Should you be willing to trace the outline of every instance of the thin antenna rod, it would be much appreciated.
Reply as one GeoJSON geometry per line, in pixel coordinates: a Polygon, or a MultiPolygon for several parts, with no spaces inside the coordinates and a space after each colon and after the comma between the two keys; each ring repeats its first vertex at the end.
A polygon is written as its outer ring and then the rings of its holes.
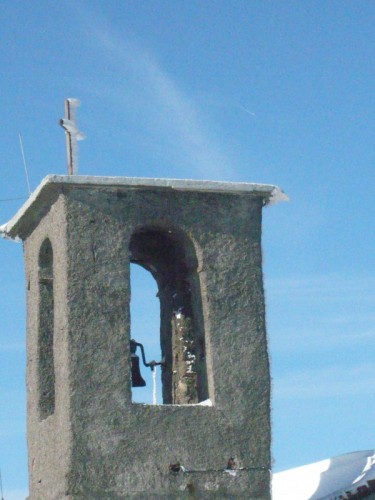
{"type": "Polygon", "coordinates": [[[4,500],[3,492],[2,479],[1,472],[1,468],[0,470],[0,486],[1,500],[4,500]]]}
{"type": "Polygon", "coordinates": [[[23,161],[25,172],[26,180],[28,189],[28,193],[30,196],[31,192],[29,178],[27,166],[25,158],[23,144],[21,135],[19,132],[19,138],[21,150],[23,161]]]}

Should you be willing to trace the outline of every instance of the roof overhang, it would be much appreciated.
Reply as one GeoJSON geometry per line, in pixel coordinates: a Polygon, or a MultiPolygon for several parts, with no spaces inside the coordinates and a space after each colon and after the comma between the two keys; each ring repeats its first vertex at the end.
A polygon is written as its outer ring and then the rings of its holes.
{"type": "Polygon", "coordinates": [[[248,195],[262,198],[265,205],[289,200],[287,196],[278,186],[263,184],[227,182],[198,180],[165,179],[118,177],[47,175],[11,220],[0,227],[0,236],[15,240],[22,240],[25,233],[25,224],[29,224],[38,219],[46,212],[60,193],[74,187],[85,188],[100,188],[111,187],[119,188],[123,187],[137,189],[154,189],[184,191],[225,193],[236,195],[248,195]]]}

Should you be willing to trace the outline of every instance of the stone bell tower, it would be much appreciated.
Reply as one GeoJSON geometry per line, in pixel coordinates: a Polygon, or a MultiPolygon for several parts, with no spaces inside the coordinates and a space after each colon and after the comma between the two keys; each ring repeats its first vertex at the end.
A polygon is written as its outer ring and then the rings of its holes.
{"type": "Polygon", "coordinates": [[[270,499],[270,381],[265,324],[261,245],[261,218],[263,205],[285,197],[275,186],[240,183],[52,175],[45,178],[33,195],[10,222],[0,228],[2,235],[23,240],[27,283],[27,373],[30,500],[154,498],[227,498],[270,499]],[[164,405],[133,404],[131,395],[130,302],[129,263],[137,263],[152,273],[158,285],[160,305],[160,342],[163,359],[162,376],[164,405]]]}

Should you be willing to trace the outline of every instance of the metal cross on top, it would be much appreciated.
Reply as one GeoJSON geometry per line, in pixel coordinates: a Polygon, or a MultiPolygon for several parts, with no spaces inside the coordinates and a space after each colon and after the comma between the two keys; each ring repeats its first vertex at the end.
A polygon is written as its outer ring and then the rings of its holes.
{"type": "Polygon", "coordinates": [[[68,175],[78,175],[78,146],[77,141],[85,139],[85,135],[78,131],[76,120],[76,109],[80,104],[80,100],[73,98],[69,98],[65,100],[65,118],[60,120],[60,125],[65,129],[67,153],[68,175]]]}

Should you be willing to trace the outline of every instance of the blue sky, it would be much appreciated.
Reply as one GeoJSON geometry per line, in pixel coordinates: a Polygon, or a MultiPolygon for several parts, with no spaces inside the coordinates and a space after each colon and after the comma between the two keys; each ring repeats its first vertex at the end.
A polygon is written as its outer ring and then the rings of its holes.
{"type": "MultiPolygon", "coordinates": [[[[63,116],[65,97],[77,97],[83,102],[78,111],[79,126],[88,138],[80,144],[80,174],[207,179],[270,183],[284,188],[291,201],[264,209],[264,270],[273,383],[273,452],[276,471],[344,453],[374,447],[373,416],[375,412],[375,287],[374,254],[375,70],[375,4],[370,1],[267,1],[130,1],[20,2],[0,2],[1,119],[0,200],[28,197],[18,136],[21,132],[33,190],[47,173],[66,173],[65,140],[57,121],[63,116]]],[[[25,307],[22,245],[0,240],[0,400],[0,463],[7,500],[17,500],[28,487],[25,430],[25,307]]],[[[0,201],[0,223],[7,222],[24,200],[0,201]]],[[[154,300],[153,285],[140,274],[140,304],[154,300]]]]}

